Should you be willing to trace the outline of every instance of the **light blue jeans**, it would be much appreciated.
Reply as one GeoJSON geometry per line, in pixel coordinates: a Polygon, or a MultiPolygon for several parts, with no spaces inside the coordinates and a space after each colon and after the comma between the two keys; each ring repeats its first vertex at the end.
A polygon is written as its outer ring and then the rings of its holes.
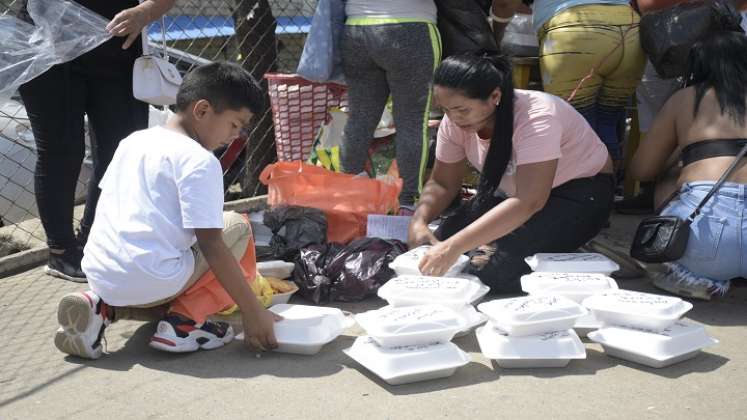
{"type": "MultiPolygon", "coordinates": [[[[703,208],[692,224],[687,248],[682,258],[673,263],[681,269],[675,271],[682,275],[690,274],[723,283],[735,278],[747,278],[747,212],[744,207],[747,200],[747,184],[725,182],[703,208]]],[[[661,215],[674,215],[684,219],[688,217],[712,187],[714,182],[703,182],[685,183],[681,188],[679,196],[675,199],[662,211],[661,215]]]]}

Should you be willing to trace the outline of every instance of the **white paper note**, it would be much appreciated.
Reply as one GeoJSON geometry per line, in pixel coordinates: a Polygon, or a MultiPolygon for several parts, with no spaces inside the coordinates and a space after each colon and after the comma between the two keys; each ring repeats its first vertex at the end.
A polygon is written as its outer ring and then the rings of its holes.
{"type": "Polygon", "coordinates": [[[369,215],[367,221],[367,237],[376,237],[384,239],[396,239],[405,242],[407,241],[409,223],[411,218],[410,216],[397,216],[375,215],[369,215]]]}

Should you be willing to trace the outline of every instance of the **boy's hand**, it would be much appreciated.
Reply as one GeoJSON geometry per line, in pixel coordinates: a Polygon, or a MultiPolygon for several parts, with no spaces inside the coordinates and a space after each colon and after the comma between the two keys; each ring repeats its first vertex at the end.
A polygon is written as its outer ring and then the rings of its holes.
{"type": "Polygon", "coordinates": [[[283,318],[266,309],[258,307],[258,310],[248,314],[244,313],[243,317],[244,339],[245,345],[249,347],[252,351],[265,351],[277,348],[277,343],[274,332],[274,323],[283,318]]]}

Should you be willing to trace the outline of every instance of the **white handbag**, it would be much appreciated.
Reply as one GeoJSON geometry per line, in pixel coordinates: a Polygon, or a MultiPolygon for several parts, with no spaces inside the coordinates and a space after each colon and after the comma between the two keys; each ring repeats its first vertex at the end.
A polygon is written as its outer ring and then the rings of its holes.
{"type": "Polygon", "coordinates": [[[133,96],[139,100],[153,105],[168,106],[176,103],[176,97],[182,78],[175,65],[168,61],[165,39],[165,23],[163,19],[161,23],[163,47],[163,56],[151,53],[148,43],[147,29],[142,30],[142,43],[143,55],[135,60],[133,70],[133,96]]]}

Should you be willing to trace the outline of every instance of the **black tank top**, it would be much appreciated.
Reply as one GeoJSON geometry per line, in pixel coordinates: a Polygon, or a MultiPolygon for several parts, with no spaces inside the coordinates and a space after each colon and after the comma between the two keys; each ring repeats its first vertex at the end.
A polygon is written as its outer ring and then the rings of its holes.
{"type": "Polygon", "coordinates": [[[737,156],[744,145],[747,144],[747,139],[715,139],[703,140],[692,143],[684,147],[681,153],[681,159],[684,166],[697,161],[714,157],[727,156],[737,156]]]}

